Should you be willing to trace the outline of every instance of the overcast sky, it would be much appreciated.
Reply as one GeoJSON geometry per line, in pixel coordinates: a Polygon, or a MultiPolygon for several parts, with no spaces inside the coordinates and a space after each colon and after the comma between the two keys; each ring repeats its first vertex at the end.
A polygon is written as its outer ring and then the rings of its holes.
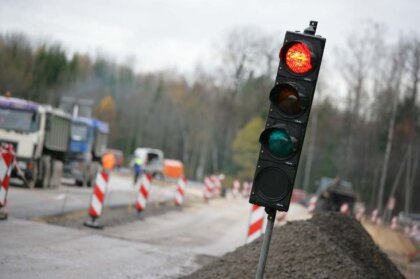
{"type": "Polygon", "coordinates": [[[246,26],[255,26],[266,32],[282,36],[284,30],[303,30],[311,19],[319,20],[317,33],[327,38],[326,58],[333,51],[334,47],[343,43],[345,38],[360,21],[368,19],[387,25],[390,37],[396,36],[401,32],[420,31],[420,0],[346,0],[305,1],[265,0],[256,1],[238,0],[68,0],[0,0],[0,32],[20,31],[35,39],[44,39],[60,42],[70,53],[75,51],[92,54],[103,53],[121,62],[129,61],[137,70],[150,71],[171,67],[183,73],[190,73],[200,59],[201,64],[212,63],[212,50],[224,37],[228,31],[235,27],[246,26]]]}

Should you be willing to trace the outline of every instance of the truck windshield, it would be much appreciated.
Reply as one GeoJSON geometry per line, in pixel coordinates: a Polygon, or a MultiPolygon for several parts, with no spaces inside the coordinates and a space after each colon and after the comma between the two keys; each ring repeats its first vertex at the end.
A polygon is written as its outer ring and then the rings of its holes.
{"type": "Polygon", "coordinates": [[[21,132],[33,132],[37,130],[39,121],[38,113],[33,111],[18,110],[14,109],[4,108],[0,108],[0,128],[3,129],[16,131],[21,132]]]}
{"type": "Polygon", "coordinates": [[[87,140],[88,136],[88,126],[84,124],[77,123],[73,123],[72,125],[71,134],[72,140],[80,141],[84,141],[87,140]]]}

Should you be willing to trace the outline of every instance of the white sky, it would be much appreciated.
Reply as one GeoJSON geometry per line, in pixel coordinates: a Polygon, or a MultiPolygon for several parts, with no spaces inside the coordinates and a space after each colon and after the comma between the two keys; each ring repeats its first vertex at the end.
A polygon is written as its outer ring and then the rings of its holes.
{"type": "Polygon", "coordinates": [[[150,71],[167,68],[177,69],[181,73],[191,73],[199,60],[201,64],[212,64],[212,50],[233,27],[255,26],[266,32],[282,35],[285,30],[303,30],[312,18],[319,21],[317,33],[327,38],[327,46],[324,57],[328,57],[335,47],[343,43],[346,36],[359,21],[369,19],[387,25],[390,36],[396,36],[401,32],[420,31],[420,1],[416,0],[318,0],[262,0],[258,1],[238,0],[68,0],[0,0],[0,32],[18,31],[23,32],[35,39],[44,39],[60,42],[70,52],[76,51],[93,55],[102,53],[115,59],[119,62],[130,62],[137,70],[150,71]]]}

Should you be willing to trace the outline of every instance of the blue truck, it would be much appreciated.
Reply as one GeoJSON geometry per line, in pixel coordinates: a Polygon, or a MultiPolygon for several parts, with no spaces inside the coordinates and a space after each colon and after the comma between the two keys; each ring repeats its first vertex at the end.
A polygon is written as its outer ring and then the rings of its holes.
{"type": "Polygon", "coordinates": [[[65,159],[64,170],[64,177],[74,179],[77,186],[91,186],[94,182],[95,177],[100,167],[101,158],[106,151],[107,145],[107,140],[109,132],[108,124],[97,119],[85,117],[73,117],[72,121],[70,147],[65,159]]]}

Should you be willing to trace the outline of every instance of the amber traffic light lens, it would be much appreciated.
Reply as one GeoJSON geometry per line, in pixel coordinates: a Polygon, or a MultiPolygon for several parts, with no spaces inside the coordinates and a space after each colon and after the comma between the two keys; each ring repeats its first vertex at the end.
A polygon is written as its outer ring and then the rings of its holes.
{"type": "MultiPolygon", "coordinates": [[[[291,117],[295,117],[303,113],[308,105],[308,99],[305,95],[304,92],[298,92],[298,89],[290,83],[282,83],[275,86],[270,94],[270,99],[273,105],[279,110],[286,115],[291,117]]],[[[299,87],[300,91],[304,91],[304,89],[299,87]]]]}

